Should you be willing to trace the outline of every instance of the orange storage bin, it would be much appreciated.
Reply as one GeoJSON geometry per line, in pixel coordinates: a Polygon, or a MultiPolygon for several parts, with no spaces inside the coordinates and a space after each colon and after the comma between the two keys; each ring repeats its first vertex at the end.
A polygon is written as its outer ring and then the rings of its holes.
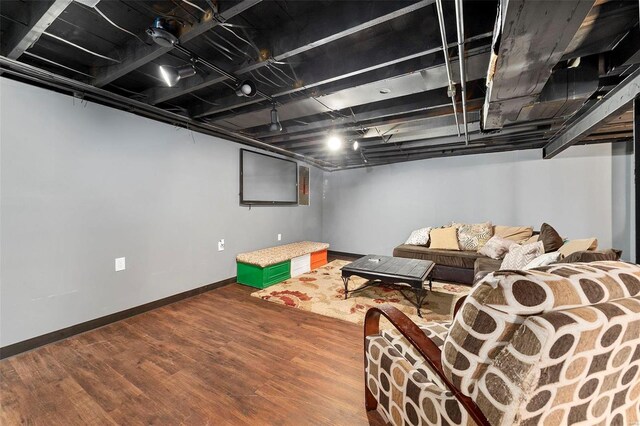
{"type": "Polygon", "coordinates": [[[327,250],[324,250],[320,251],[311,253],[311,268],[312,270],[327,264],[327,250]]]}

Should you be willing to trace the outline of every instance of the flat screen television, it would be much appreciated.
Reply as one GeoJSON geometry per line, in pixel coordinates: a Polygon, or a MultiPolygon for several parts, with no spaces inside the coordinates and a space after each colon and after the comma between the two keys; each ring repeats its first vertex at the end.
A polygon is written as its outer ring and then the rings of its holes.
{"type": "Polygon", "coordinates": [[[240,154],[240,205],[293,205],[298,204],[298,167],[295,161],[285,159],[257,152],[241,149],[240,154]]]}

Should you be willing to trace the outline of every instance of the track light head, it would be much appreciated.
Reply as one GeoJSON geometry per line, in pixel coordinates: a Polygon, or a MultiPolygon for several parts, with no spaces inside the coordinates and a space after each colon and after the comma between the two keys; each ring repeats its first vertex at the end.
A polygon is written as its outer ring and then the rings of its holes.
{"type": "Polygon", "coordinates": [[[238,96],[253,97],[257,93],[257,89],[255,84],[250,80],[244,80],[238,84],[235,90],[236,95],[238,96]]]}
{"type": "Polygon", "coordinates": [[[176,20],[168,20],[161,17],[156,17],[151,27],[150,27],[145,31],[149,34],[155,43],[166,48],[171,47],[177,43],[178,43],[178,25],[176,20]]]}
{"type": "Polygon", "coordinates": [[[278,114],[277,110],[274,105],[273,109],[271,111],[271,122],[269,127],[269,131],[274,132],[280,132],[284,129],[283,128],[279,120],[278,114]]]}
{"type": "Polygon", "coordinates": [[[181,80],[192,76],[196,74],[195,67],[190,64],[178,68],[174,68],[169,66],[163,65],[159,67],[161,76],[164,82],[170,87],[174,86],[181,80]]]}

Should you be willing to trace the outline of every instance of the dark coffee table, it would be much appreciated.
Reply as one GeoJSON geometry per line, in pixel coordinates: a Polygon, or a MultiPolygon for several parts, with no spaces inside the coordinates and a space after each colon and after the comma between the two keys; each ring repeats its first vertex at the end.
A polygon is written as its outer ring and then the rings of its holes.
{"type": "Polygon", "coordinates": [[[422,316],[420,310],[428,291],[424,288],[424,284],[428,279],[430,291],[432,286],[431,275],[434,265],[433,261],[374,255],[367,255],[341,268],[345,291],[345,300],[349,294],[376,285],[386,285],[396,287],[406,299],[416,306],[418,316],[422,316]],[[356,289],[349,291],[348,284],[350,277],[355,275],[367,279],[367,283],[356,289]],[[410,289],[415,294],[415,302],[405,294],[404,289],[410,289]]]}

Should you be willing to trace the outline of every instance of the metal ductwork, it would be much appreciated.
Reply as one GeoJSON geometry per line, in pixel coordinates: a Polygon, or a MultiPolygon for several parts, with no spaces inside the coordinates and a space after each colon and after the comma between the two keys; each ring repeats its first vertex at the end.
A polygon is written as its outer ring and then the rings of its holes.
{"type": "Polygon", "coordinates": [[[487,90],[483,112],[483,130],[501,129],[506,124],[519,120],[522,109],[536,103],[553,72],[593,5],[593,1],[578,0],[550,1],[502,0],[500,6],[495,27],[493,49],[487,77],[487,90]]]}
{"type": "Polygon", "coordinates": [[[584,64],[576,68],[565,68],[554,71],[542,90],[538,99],[535,103],[522,107],[517,117],[517,122],[554,118],[567,117],[572,115],[579,110],[582,106],[598,89],[599,82],[597,65],[584,64]]]}

